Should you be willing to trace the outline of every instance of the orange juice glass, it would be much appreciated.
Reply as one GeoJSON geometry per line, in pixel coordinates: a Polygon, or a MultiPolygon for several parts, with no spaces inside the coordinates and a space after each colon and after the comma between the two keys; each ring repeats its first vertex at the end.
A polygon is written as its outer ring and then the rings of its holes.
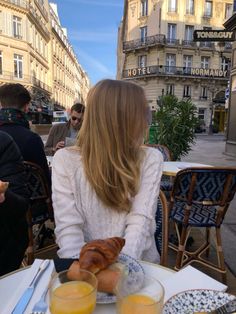
{"type": "MultiPolygon", "coordinates": [[[[127,289],[123,289],[122,283],[118,284],[116,289],[117,303],[117,314],[161,314],[162,312],[164,296],[164,289],[160,282],[154,278],[149,276],[145,275],[145,279],[142,288],[134,293],[129,293],[127,289]]],[[[133,290],[131,286],[131,290],[133,290]]]]}
{"type": "Polygon", "coordinates": [[[90,314],[94,311],[96,303],[97,281],[96,276],[92,273],[88,271],[84,270],[80,270],[78,276],[78,280],[74,281],[67,278],[67,271],[64,271],[57,274],[52,278],[49,291],[50,299],[50,310],[51,314],[90,314]]]}

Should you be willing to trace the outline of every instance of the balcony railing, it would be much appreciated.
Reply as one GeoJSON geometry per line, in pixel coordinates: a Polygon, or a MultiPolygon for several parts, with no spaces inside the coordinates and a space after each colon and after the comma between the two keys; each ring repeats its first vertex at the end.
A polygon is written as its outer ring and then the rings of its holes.
{"type": "Polygon", "coordinates": [[[192,40],[182,40],[182,45],[184,46],[191,47],[195,47],[196,48],[197,47],[197,43],[192,40]]]}
{"type": "Polygon", "coordinates": [[[6,71],[2,71],[0,74],[0,82],[7,82],[14,81],[19,82],[23,84],[30,84],[41,88],[51,93],[52,91],[51,87],[46,84],[40,80],[33,76],[27,75],[21,73],[21,75],[19,75],[23,77],[18,77],[13,73],[15,72],[6,71]]]}
{"type": "Polygon", "coordinates": [[[49,20],[48,17],[48,13],[46,9],[45,8],[42,3],[39,2],[41,1],[35,0],[35,2],[37,5],[42,14],[45,18],[47,22],[49,20]]]}
{"type": "Polygon", "coordinates": [[[2,3],[2,1],[6,3],[10,3],[20,7],[24,9],[28,9],[28,3],[27,5],[26,1],[22,0],[1,0],[2,3]]]}
{"type": "Polygon", "coordinates": [[[29,6],[29,11],[31,15],[34,19],[36,24],[38,24],[38,25],[46,35],[48,37],[50,37],[50,33],[47,28],[43,23],[40,18],[40,17],[37,13],[35,9],[31,6],[29,6]]]}
{"type": "Polygon", "coordinates": [[[175,45],[175,46],[180,44],[180,40],[171,38],[166,38],[166,44],[169,45],[175,45]]]}
{"type": "Polygon", "coordinates": [[[159,34],[152,36],[148,36],[142,39],[138,39],[124,42],[123,45],[123,51],[129,51],[142,48],[145,47],[147,47],[159,45],[164,45],[166,40],[165,39],[165,35],[159,34]]]}
{"type": "Polygon", "coordinates": [[[213,49],[215,46],[213,42],[200,42],[200,47],[203,48],[209,49],[213,49]]]}
{"type": "Polygon", "coordinates": [[[211,69],[195,68],[185,67],[167,66],[163,66],[159,65],[161,66],[149,66],[140,68],[136,68],[130,69],[123,71],[123,78],[145,77],[150,76],[172,76],[181,77],[185,76],[195,78],[205,78],[224,79],[228,79],[230,74],[230,70],[225,70],[225,71],[218,69],[211,69]]]}

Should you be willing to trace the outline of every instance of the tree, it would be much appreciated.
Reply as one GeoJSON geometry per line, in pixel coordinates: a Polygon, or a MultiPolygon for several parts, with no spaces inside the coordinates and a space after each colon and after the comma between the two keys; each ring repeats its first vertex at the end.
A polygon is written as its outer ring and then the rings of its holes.
{"type": "Polygon", "coordinates": [[[153,138],[156,144],[161,144],[167,146],[170,151],[172,155],[173,160],[180,160],[181,156],[187,155],[191,147],[194,142],[195,136],[195,129],[198,123],[197,113],[197,109],[195,105],[189,100],[178,100],[176,96],[171,95],[161,96],[160,103],[160,109],[156,113],[154,117],[155,130],[153,138]]]}

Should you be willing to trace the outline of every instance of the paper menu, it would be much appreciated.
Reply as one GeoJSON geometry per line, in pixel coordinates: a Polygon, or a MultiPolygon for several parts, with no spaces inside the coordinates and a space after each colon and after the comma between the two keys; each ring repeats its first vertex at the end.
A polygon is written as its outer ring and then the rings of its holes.
{"type": "Polygon", "coordinates": [[[202,272],[191,266],[188,266],[175,273],[171,276],[167,278],[162,280],[163,285],[165,290],[165,296],[164,301],[165,303],[168,299],[177,294],[184,291],[194,289],[208,289],[226,292],[227,286],[205,274],[202,272]]]}

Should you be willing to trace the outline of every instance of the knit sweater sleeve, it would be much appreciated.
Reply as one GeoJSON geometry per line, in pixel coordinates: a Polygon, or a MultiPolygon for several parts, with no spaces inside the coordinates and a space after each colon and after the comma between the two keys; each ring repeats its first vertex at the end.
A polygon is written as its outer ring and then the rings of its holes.
{"type": "Polygon", "coordinates": [[[79,204],[75,197],[71,177],[73,169],[69,168],[68,161],[70,164],[69,157],[65,155],[64,149],[60,149],[54,156],[52,168],[52,197],[56,227],[55,229],[56,241],[59,247],[58,256],[61,258],[78,258],[81,248],[85,243],[82,229],[84,222],[81,210],[81,203],[79,204]]]}
{"type": "Polygon", "coordinates": [[[142,168],[140,187],[138,194],[135,196],[131,210],[127,217],[125,235],[126,243],[122,251],[124,253],[128,254],[137,259],[142,259],[143,253],[150,248],[153,242],[156,225],[155,224],[155,214],[157,207],[157,196],[159,195],[160,183],[163,165],[163,158],[160,152],[154,149],[149,148],[147,151],[147,155],[142,168]]]}

